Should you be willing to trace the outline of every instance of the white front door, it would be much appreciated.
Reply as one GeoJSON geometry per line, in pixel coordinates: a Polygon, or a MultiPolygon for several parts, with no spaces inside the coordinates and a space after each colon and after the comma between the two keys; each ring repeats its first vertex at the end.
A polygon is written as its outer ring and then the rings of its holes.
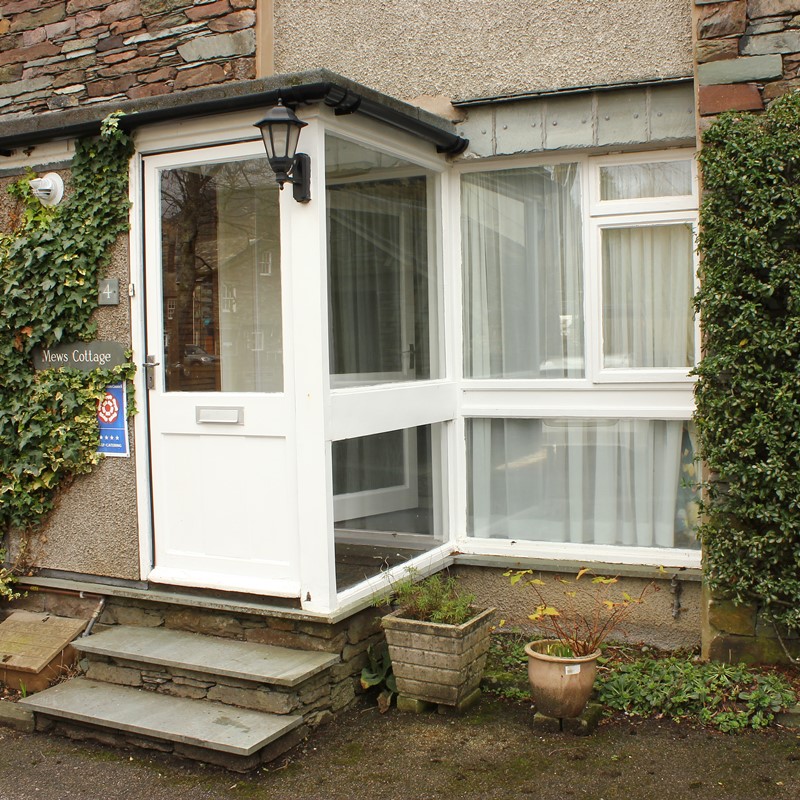
{"type": "Polygon", "coordinates": [[[290,387],[285,386],[280,211],[279,192],[259,142],[145,157],[146,301],[148,373],[148,398],[155,565],[149,579],[165,583],[288,596],[299,595],[292,438],[294,413],[290,387]]]}

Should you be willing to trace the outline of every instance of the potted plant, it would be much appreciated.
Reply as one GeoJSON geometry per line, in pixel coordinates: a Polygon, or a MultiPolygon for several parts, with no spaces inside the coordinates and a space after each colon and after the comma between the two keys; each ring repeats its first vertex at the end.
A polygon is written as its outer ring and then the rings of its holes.
{"type": "Polygon", "coordinates": [[[490,628],[494,608],[480,609],[475,607],[475,595],[462,591],[456,578],[437,574],[420,581],[412,569],[404,579],[392,587],[397,610],[385,616],[382,620],[397,686],[399,707],[403,706],[406,699],[455,707],[461,711],[473,704],[480,696],[479,686],[488,652],[490,628]]]}
{"type": "Polygon", "coordinates": [[[597,660],[601,653],[600,647],[624,622],[636,606],[643,602],[647,594],[657,589],[651,581],[635,597],[624,591],[614,593],[619,578],[593,574],[583,567],[572,580],[556,575],[553,580],[564,599],[559,607],[548,602],[543,589],[545,582],[533,576],[532,570],[509,571],[504,575],[510,578],[512,585],[524,585],[533,591],[538,603],[529,618],[547,634],[547,638],[529,643],[525,648],[528,659],[528,674],[532,697],[537,710],[544,715],[561,719],[578,717],[583,711],[591,694],[597,670],[597,660]]]}

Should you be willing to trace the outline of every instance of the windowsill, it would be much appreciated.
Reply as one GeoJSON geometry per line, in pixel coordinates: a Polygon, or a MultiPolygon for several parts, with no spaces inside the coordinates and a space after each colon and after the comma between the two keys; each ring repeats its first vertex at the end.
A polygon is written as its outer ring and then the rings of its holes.
{"type": "Polygon", "coordinates": [[[552,572],[576,573],[582,568],[587,566],[595,572],[627,577],[661,580],[676,578],[683,581],[700,582],[703,578],[702,567],[673,567],[665,568],[645,565],[616,563],[607,561],[578,560],[567,558],[547,558],[506,554],[500,555],[455,553],[453,557],[454,565],[459,566],[473,566],[504,569],[531,569],[535,571],[552,572]]]}
{"type": "Polygon", "coordinates": [[[564,378],[544,379],[516,378],[464,378],[461,383],[461,388],[469,391],[512,390],[544,391],[549,390],[598,391],[607,390],[618,391],[622,389],[633,391],[642,390],[647,391],[652,389],[683,391],[692,390],[697,380],[694,376],[681,375],[677,377],[666,378],[662,376],[657,377],[643,376],[635,379],[629,372],[625,375],[615,374],[612,381],[604,375],[603,379],[594,381],[584,378],[568,379],[564,378]]]}

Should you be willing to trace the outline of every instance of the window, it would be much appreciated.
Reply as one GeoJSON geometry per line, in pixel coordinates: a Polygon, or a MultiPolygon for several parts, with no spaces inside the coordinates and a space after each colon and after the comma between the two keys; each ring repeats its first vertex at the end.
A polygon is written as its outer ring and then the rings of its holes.
{"type": "Polygon", "coordinates": [[[602,308],[602,365],[604,369],[678,368],[685,372],[694,364],[694,326],[690,308],[694,291],[693,232],[690,223],[609,227],[601,229],[602,308]]]}
{"type": "Polygon", "coordinates": [[[444,432],[441,425],[424,425],[332,442],[332,475],[337,587],[342,590],[430,551],[441,543],[444,531],[442,485],[444,468],[442,446],[444,432]]]}
{"type": "Polygon", "coordinates": [[[264,157],[164,169],[160,174],[162,248],[164,359],[167,391],[283,392],[283,358],[278,189],[264,157]],[[257,267],[266,260],[276,265],[274,273],[265,277],[257,267]]]}
{"type": "Polygon", "coordinates": [[[626,546],[700,548],[692,530],[697,517],[694,429],[688,422],[636,419],[540,419],[470,419],[467,429],[469,485],[468,531],[474,537],[626,546]]]}
{"type": "Polygon", "coordinates": [[[462,199],[465,323],[465,376],[477,378],[525,378],[584,377],[583,261],[581,188],[577,163],[556,165],[464,175],[462,186],[462,199]]]}
{"type": "Polygon", "coordinates": [[[515,544],[558,543],[583,555],[589,545],[698,550],[694,532],[697,502],[690,370],[697,357],[697,327],[691,304],[696,287],[694,249],[697,204],[692,156],[682,151],[674,154],[598,157],[491,171],[465,171],[461,187],[464,330],[464,408],[467,462],[467,531],[473,539],[503,539],[515,544]]]}
{"type": "Polygon", "coordinates": [[[331,386],[335,388],[438,378],[437,296],[436,260],[430,257],[430,177],[422,168],[406,160],[329,134],[326,138],[326,161],[330,350],[331,386]]]}

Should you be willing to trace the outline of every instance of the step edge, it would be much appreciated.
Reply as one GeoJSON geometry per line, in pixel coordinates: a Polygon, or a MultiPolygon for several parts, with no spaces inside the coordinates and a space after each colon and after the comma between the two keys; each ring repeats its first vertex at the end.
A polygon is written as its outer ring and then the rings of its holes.
{"type": "MultiPolygon", "coordinates": [[[[162,733],[133,724],[95,717],[86,714],[41,705],[36,702],[36,695],[17,701],[35,714],[77,722],[100,728],[108,728],[145,737],[172,742],[239,756],[250,756],[303,724],[303,717],[294,715],[278,715],[246,709],[241,710],[278,720],[284,725],[263,741],[246,748],[211,742],[184,735],[184,740],[176,739],[174,735],[162,733]]],[[[127,693],[145,691],[111,684],[102,684],[127,693]]],[[[208,700],[189,702],[201,702],[208,705],[218,706],[222,709],[229,710],[234,707],[208,700]]],[[[75,678],[86,683],[101,684],[102,682],[81,678],[75,678]]],[[[186,698],[168,698],[173,701],[186,698]]]]}
{"type": "Polygon", "coordinates": [[[195,662],[182,662],[168,658],[124,651],[118,648],[93,645],[85,646],[76,642],[72,644],[79,652],[109,657],[137,663],[171,667],[199,674],[222,676],[257,683],[269,684],[288,688],[292,688],[336,665],[340,660],[339,656],[331,654],[330,658],[316,665],[295,678],[283,678],[270,674],[255,675],[251,672],[247,672],[223,667],[213,667],[195,662]]]}

